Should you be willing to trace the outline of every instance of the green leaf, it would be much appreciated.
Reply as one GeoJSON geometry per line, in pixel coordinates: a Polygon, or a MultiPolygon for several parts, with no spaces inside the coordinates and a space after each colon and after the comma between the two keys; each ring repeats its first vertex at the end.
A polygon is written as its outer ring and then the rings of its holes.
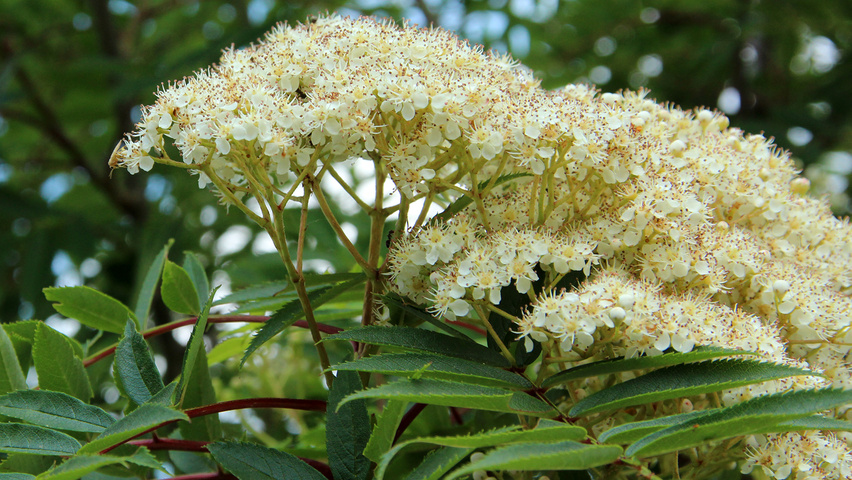
{"type": "Polygon", "coordinates": [[[80,449],[80,454],[94,454],[132,438],[155,427],[178,420],[190,420],[184,413],[162,405],[149,403],[141,406],[123,418],[115,422],[94,439],[80,449]]]}
{"type": "Polygon", "coordinates": [[[437,405],[516,413],[534,416],[551,416],[557,413],[543,401],[524,393],[491,387],[430,379],[417,379],[415,380],[402,380],[357,392],[346,397],[343,403],[362,398],[383,398],[437,405]]]}
{"type": "Polygon", "coordinates": [[[2,325],[13,345],[16,354],[18,358],[18,362],[22,371],[28,371],[32,363],[32,349],[36,328],[41,322],[37,320],[27,320],[8,323],[2,325]]]}
{"type": "MultiPolygon", "coordinates": [[[[824,389],[800,391],[762,396],[728,407],[711,410],[706,414],[658,431],[640,439],[631,445],[626,451],[626,455],[647,457],[689,448],[711,441],[746,435],[781,432],[788,431],[779,424],[785,423],[845,404],[852,403],[852,390],[824,389]]],[[[793,423],[790,430],[798,430],[793,423]]]]}
{"type": "Polygon", "coordinates": [[[47,455],[74,455],[80,448],[80,443],[72,437],[66,434],[38,426],[15,423],[0,423],[0,452],[9,453],[21,453],[47,455]]]}
{"type": "Polygon", "coordinates": [[[467,449],[468,452],[478,448],[517,443],[536,442],[552,443],[585,438],[587,431],[583,428],[549,420],[542,420],[536,429],[524,430],[519,426],[505,427],[472,435],[441,437],[436,436],[415,438],[398,444],[382,456],[376,467],[376,479],[382,479],[392,459],[403,449],[412,444],[424,443],[448,447],[467,449]]]}
{"type": "Polygon", "coordinates": [[[378,462],[382,455],[388,451],[392,446],[400,423],[409,402],[391,399],[385,405],[370,436],[369,441],[364,450],[364,455],[374,462],[378,462]]]}
{"type": "MultiPolygon", "coordinates": [[[[279,309],[264,323],[258,332],[253,338],[249,346],[246,350],[240,364],[242,366],[251,354],[262,345],[304,316],[304,310],[299,299],[294,299],[279,309]]],[[[309,304],[315,309],[328,302],[343,293],[364,282],[366,278],[363,274],[344,282],[331,286],[325,286],[308,292],[309,304]]]]}
{"type": "Polygon", "coordinates": [[[34,480],[36,477],[33,475],[21,473],[0,473],[0,480],[34,480]]]}
{"type": "Polygon", "coordinates": [[[4,454],[0,455],[6,457],[0,465],[0,471],[7,472],[24,473],[33,475],[37,475],[46,471],[54,465],[56,459],[51,455],[37,455],[21,453],[13,453],[8,455],[4,454]]]}
{"type": "Polygon", "coordinates": [[[117,300],[101,292],[86,286],[77,286],[73,287],[50,287],[43,290],[47,301],[58,302],[53,305],[55,310],[66,317],[76,319],[81,323],[92,328],[114,333],[121,334],[128,317],[136,319],[134,313],[127,307],[117,300]]]}
{"type": "Polygon", "coordinates": [[[413,378],[430,378],[482,385],[524,390],[533,389],[534,385],[523,376],[492,366],[466,360],[439,355],[424,353],[404,353],[400,354],[383,354],[359,359],[332,367],[331,370],[345,370],[362,371],[413,378]]]}
{"type": "Polygon", "coordinates": [[[357,400],[341,403],[346,396],[355,393],[363,388],[359,375],[355,372],[347,371],[340,371],[337,375],[329,394],[326,425],[326,448],[329,458],[329,465],[333,473],[335,480],[365,480],[369,477],[370,469],[370,460],[363,454],[370,437],[370,421],[364,400],[357,400]]]}
{"type": "Polygon", "coordinates": [[[166,257],[170,248],[175,241],[171,238],[155,258],[149,267],[143,280],[142,285],[138,293],[134,310],[137,323],[137,328],[141,330],[145,328],[149,315],[151,306],[161,274],[166,257]]]}
{"type": "Polygon", "coordinates": [[[852,431],[852,422],[845,421],[821,415],[812,415],[814,416],[805,417],[785,422],[779,423],[776,427],[776,432],[804,431],[811,430],[834,431],[852,431]]]}
{"type": "MultiPolygon", "coordinates": [[[[190,374],[192,381],[187,383],[183,401],[180,406],[184,409],[208,405],[216,403],[216,397],[209,370],[206,352],[204,348],[200,347],[190,374]]],[[[191,423],[181,422],[179,427],[182,439],[201,441],[215,441],[221,439],[222,431],[218,415],[206,415],[201,417],[194,418],[191,423]]]]}
{"type": "Polygon", "coordinates": [[[44,390],[23,390],[3,395],[0,399],[0,414],[22,420],[37,425],[54,429],[84,432],[101,432],[115,421],[113,417],[99,407],[87,404],[74,397],[63,393],[44,390]]]}
{"type": "Polygon", "coordinates": [[[611,428],[603,432],[598,438],[599,442],[607,443],[626,444],[631,443],[645,436],[673,425],[677,425],[694,418],[705,415],[709,412],[705,410],[673,415],[642,421],[628,423],[611,428]]]}
{"type": "Polygon", "coordinates": [[[34,338],[33,355],[34,362],[40,389],[62,392],[68,394],[86,402],[94,395],[86,372],[81,359],[76,354],[73,341],[45,324],[39,324],[34,338]]]}
{"type": "Polygon", "coordinates": [[[26,379],[19,363],[19,360],[14,347],[12,341],[4,328],[0,328],[0,394],[27,388],[26,379]]]}
{"type": "Polygon", "coordinates": [[[184,260],[183,267],[189,275],[197,293],[198,299],[198,304],[201,305],[208,299],[210,287],[208,279],[204,268],[197,255],[192,252],[186,251],[184,254],[184,260]]]}
{"type": "Polygon", "coordinates": [[[38,476],[36,480],[76,480],[105,466],[121,463],[127,459],[120,457],[116,457],[105,455],[78,455],[69,459],[52,469],[38,476]]]}
{"type": "Polygon", "coordinates": [[[472,462],[452,472],[446,479],[451,480],[481,470],[501,471],[506,470],[533,471],[548,470],[582,470],[608,464],[617,459],[622,454],[622,450],[619,446],[611,445],[593,445],[580,443],[572,441],[565,441],[556,443],[534,443],[513,445],[497,448],[485,454],[483,458],[472,462]]]}
{"type": "MultiPolygon", "coordinates": [[[[252,301],[275,299],[280,297],[285,293],[290,292],[289,298],[293,298],[295,294],[292,283],[288,281],[277,281],[272,282],[257,284],[235,292],[214,302],[214,306],[231,303],[243,304],[252,301]]],[[[319,285],[331,285],[352,280],[358,278],[363,278],[364,274],[359,272],[351,273],[344,272],[331,274],[325,273],[308,273],[304,274],[305,283],[307,287],[315,287],[319,285]]]]}
{"type": "Polygon", "coordinates": [[[175,312],[190,315],[197,315],[201,309],[201,304],[199,301],[197,292],[190,276],[183,268],[167,259],[166,259],[163,270],[162,282],[160,290],[163,301],[169,309],[175,312]]]}
{"type": "Polygon", "coordinates": [[[368,326],[348,330],[324,337],[324,341],[337,340],[345,340],[384,346],[390,346],[410,350],[432,353],[470,360],[499,367],[510,367],[509,362],[500,354],[471,340],[465,340],[435,332],[416,328],[368,326]]]}
{"type": "Polygon", "coordinates": [[[795,367],[751,360],[730,359],[677,365],[653,371],[647,374],[619,384],[593,394],[581,400],[570,410],[569,415],[576,417],[613,409],[729,389],[770,380],[800,375],[815,375],[815,373],[795,367]]]}
{"type": "Polygon", "coordinates": [[[444,474],[475,450],[470,448],[443,447],[429,453],[423,461],[411,472],[406,476],[404,480],[439,480],[444,478],[444,474]]]}
{"type": "Polygon", "coordinates": [[[211,291],[207,301],[195,324],[185,351],[182,367],[180,380],[177,387],[177,392],[178,398],[177,405],[182,406],[190,380],[196,365],[199,352],[205,348],[204,345],[203,336],[206,329],[210,308],[212,304],[212,300],[218,288],[218,286],[211,291]]]}
{"type": "Polygon", "coordinates": [[[119,377],[124,391],[130,399],[138,405],[148,402],[153,395],[163,389],[164,384],[144,337],[136,329],[136,323],[128,318],[125,328],[124,336],[117,346],[115,353],[115,374],[119,377]]]}
{"type": "Polygon", "coordinates": [[[326,477],[304,462],[297,457],[285,452],[254,444],[239,442],[217,442],[206,446],[208,450],[221,465],[240,480],[275,480],[288,479],[311,480],[326,480],[326,477]]]}
{"type": "Polygon", "coordinates": [[[630,358],[619,358],[589,363],[562,371],[546,379],[541,385],[545,388],[570,381],[593,376],[606,375],[627,371],[656,368],[696,362],[715,358],[742,355],[756,355],[756,353],[734,349],[730,349],[712,346],[697,346],[692,351],[685,353],[674,352],[653,356],[645,356],[630,358]]]}

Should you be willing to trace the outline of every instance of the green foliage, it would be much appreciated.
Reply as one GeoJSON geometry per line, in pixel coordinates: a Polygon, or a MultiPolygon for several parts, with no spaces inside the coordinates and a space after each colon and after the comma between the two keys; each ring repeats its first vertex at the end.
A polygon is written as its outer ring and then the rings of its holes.
{"type": "Polygon", "coordinates": [[[811,391],[799,391],[763,396],[725,408],[709,411],[703,415],[655,432],[642,438],[634,443],[624,452],[628,455],[649,456],[685,449],[713,440],[719,440],[739,436],[787,431],[787,427],[778,424],[852,402],[852,391],[835,389],[826,389],[811,391]]]}
{"type": "Polygon", "coordinates": [[[556,415],[551,407],[542,401],[525,393],[510,390],[463,383],[429,379],[412,379],[392,382],[376,387],[360,391],[346,397],[345,402],[366,398],[385,398],[438,405],[506,412],[545,417],[556,415]]]}
{"type": "Polygon", "coordinates": [[[0,424],[0,452],[9,453],[19,453],[49,455],[74,455],[80,448],[80,443],[69,435],[49,429],[37,426],[17,423],[8,422],[0,424]]]}
{"type": "Polygon", "coordinates": [[[163,389],[164,384],[147,344],[141,335],[136,331],[135,322],[128,320],[125,329],[124,336],[118,344],[115,355],[115,373],[129,399],[139,405],[146,403],[158,392],[163,389]]]}
{"type": "Polygon", "coordinates": [[[592,445],[569,441],[554,443],[527,443],[496,448],[488,453],[482,458],[454,471],[446,478],[455,479],[478,470],[508,470],[529,471],[552,470],[582,470],[608,464],[617,459],[623,453],[620,447],[608,445],[592,445]]]}
{"type": "Polygon", "coordinates": [[[4,328],[0,328],[0,393],[4,393],[27,388],[26,381],[13,345],[12,341],[4,328]]]}
{"type": "Polygon", "coordinates": [[[579,379],[628,371],[650,369],[683,364],[722,357],[741,355],[756,355],[756,353],[710,346],[698,346],[688,353],[672,352],[656,356],[642,356],[631,358],[619,358],[589,363],[565,370],[549,377],[542,384],[545,388],[579,379]]]}
{"type": "Polygon", "coordinates": [[[169,250],[174,242],[170,239],[163,248],[157,255],[151,263],[142,281],[137,297],[134,311],[135,315],[139,322],[138,328],[144,328],[147,323],[151,308],[152,303],[154,299],[157,285],[160,280],[169,250]]]}
{"type": "MultiPolygon", "coordinates": [[[[254,337],[245,352],[241,362],[244,363],[255,350],[298,320],[304,317],[304,309],[299,298],[294,298],[284,305],[265,323],[254,337]]],[[[311,305],[318,308],[343,293],[362,283],[365,279],[364,275],[357,274],[353,276],[347,276],[345,281],[339,283],[323,285],[317,285],[308,293],[307,297],[311,305]]]]}
{"type": "Polygon", "coordinates": [[[44,324],[40,324],[36,329],[32,353],[40,389],[49,390],[65,393],[86,402],[93,396],[92,388],[80,357],[81,347],[76,342],[44,324]]]}
{"type": "Polygon", "coordinates": [[[94,454],[123,443],[133,437],[147,431],[164,423],[180,420],[189,421],[188,417],[182,412],[162,405],[149,403],[141,406],[108,427],[90,442],[85,445],[80,449],[80,453],[94,454]]]}
{"type": "Polygon", "coordinates": [[[215,459],[240,480],[275,480],[287,478],[295,478],[307,480],[325,480],[324,476],[294,456],[282,451],[250,443],[234,442],[217,442],[207,447],[215,459]]]}
{"type": "Polygon", "coordinates": [[[185,269],[174,263],[166,259],[163,270],[161,289],[160,289],[163,300],[167,307],[176,312],[191,315],[196,315],[200,312],[201,306],[196,289],[190,276],[185,269]]]}
{"type": "Polygon", "coordinates": [[[205,353],[204,338],[204,333],[207,327],[208,317],[213,296],[215,295],[216,289],[214,289],[205,303],[203,310],[200,314],[195,324],[184,356],[180,380],[176,390],[178,405],[183,405],[186,393],[200,357],[205,353]]]}
{"type": "Polygon", "coordinates": [[[568,413],[573,416],[585,415],[622,407],[648,403],[734,388],[746,385],[797,375],[814,375],[814,372],[798,368],[750,360],[731,360],[708,361],[692,364],[681,364],[664,368],[600,391],[581,400],[568,413]]]}
{"type": "Polygon", "coordinates": [[[535,386],[523,376],[498,368],[488,365],[467,360],[440,355],[421,353],[403,353],[399,354],[387,354],[364,358],[334,366],[333,369],[345,371],[347,370],[377,373],[413,378],[431,378],[458,382],[523,390],[531,389],[535,386]]]}
{"type": "Polygon", "coordinates": [[[0,396],[0,414],[9,417],[52,429],[83,432],[101,432],[116,420],[102,409],[96,406],[85,403],[74,397],[63,393],[44,390],[21,390],[0,396]]]}
{"type": "Polygon", "coordinates": [[[366,402],[362,400],[344,401],[344,399],[359,391],[363,388],[358,373],[340,370],[329,393],[329,399],[326,417],[326,444],[329,457],[329,464],[336,480],[365,480],[369,478],[370,462],[363,452],[367,445],[370,435],[370,421],[367,413],[366,402]]]}
{"type": "Polygon", "coordinates": [[[411,328],[385,327],[372,327],[367,327],[352,329],[326,337],[324,341],[335,340],[346,340],[422,352],[426,352],[458,358],[466,359],[499,367],[508,367],[508,361],[498,353],[472,341],[446,335],[426,330],[411,328]]]}
{"type": "Polygon", "coordinates": [[[114,333],[122,333],[127,318],[137,319],[130,309],[117,300],[89,287],[82,286],[78,287],[47,288],[43,291],[48,300],[55,302],[54,307],[60,314],[64,315],[92,328],[114,333]]]}

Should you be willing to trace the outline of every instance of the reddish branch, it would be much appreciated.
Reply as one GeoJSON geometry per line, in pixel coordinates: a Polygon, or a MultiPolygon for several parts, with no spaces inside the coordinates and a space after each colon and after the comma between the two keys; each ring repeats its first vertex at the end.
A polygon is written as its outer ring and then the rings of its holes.
{"type": "MultiPolygon", "coordinates": [[[[186,440],[163,438],[155,438],[154,439],[134,440],[127,443],[131,445],[145,447],[151,450],[186,451],[208,453],[207,445],[212,442],[186,440]]],[[[214,473],[193,474],[184,476],[173,477],[173,480],[236,480],[235,476],[219,472],[214,473]]],[[[326,464],[316,460],[303,457],[297,457],[321,473],[329,479],[334,479],[330,467],[326,464]]]]}
{"type": "Polygon", "coordinates": [[[394,443],[396,442],[419,414],[424,410],[427,405],[423,403],[416,403],[405,413],[400,422],[400,424],[396,432],[394,439],[394,443]]]}
{"type": "MultiPolygon", "coordinates": [[[[208,318],[208,323],[264,323],[271,317],[265,316],[237,315],[223,315],[208,318]]],[[[163,325],[142,332],[143,337],[147,339],[169,332],[181,327],[193,325],[198,321],[197,317],[193,317],[163,325]]],[[[112,346],[97,353],[91,357],[84,360],[83,364],[87,367],[106,357],[113,354],[117,346],[112,346]]],[[[340,328],[324,324],[317,324],[319,331],[329,334],[334,334],[343,330],[340,328]]],[[[302,328],[308,328],[307,322],[303,320],[298,320],[293,325],[302,328]]]]}
{"type": "MultiPolygon", "coordinates": [[[[202,416],[214,414],[227,411],[251,408],[283,408],[300,410],[325,412],[326,408],[326,402],[321,400],[311,400],[280,398],[252,398],[248,399],[232,400],[186,410],[184,412],[190,419],[202,416]]],[[[175,423],[180,420],[171,420],[157,425],[134,436],[121,443],[114,445],[103,450],[99,453],[105,454],[130,440],[134,439],[168,425],[175,423]]]]}

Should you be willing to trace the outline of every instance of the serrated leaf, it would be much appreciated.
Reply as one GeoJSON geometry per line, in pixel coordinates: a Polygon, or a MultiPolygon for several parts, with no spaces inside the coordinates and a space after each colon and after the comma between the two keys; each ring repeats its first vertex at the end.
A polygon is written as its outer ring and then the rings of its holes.
{"type": "Polygon", "coordinates": [[[657,370],[597,392],[581,400],[570,410],[569,415],[578,416],[629,406],[718,391],[780,378],[803,375],[815,375],[815,373],[795,367],[751,360],[730,359],[677,365],[657,370]]]}
{"type": "Polygon", "coordinates": [[[446,479],[451,480],[479,470],[501,471],[505,470],[528,471],[553,470],[582,470],[608,464],[615,460],[622,454],[622,450],[619,446],[611,445],[597,445],[585,444],[572,441],[565,441],[556,443],[534,443],[513,445],[497,448],[487,453],[480,459],[472,462],[452,472],[446,479]]]}
{"type": "Polygon", "coordinates": [[[34,480],[36,477],[33,475],[21,473],[0,473],[0,480],[34,480]]]}
{"type": "Polygon", "coordinates": [[[545,388],[570,381],[593,376],[606,375],[627,371],[666,367],[681,364],[691,363],[716,358],[743,355],[757,355],[756,353],[734,349],[723,348],[714,346],[698,346],[688,353],[673,352],[654,356],[645,356],[630,358],[619,358],[589,363],[562,371],[546,379],[541,385],[545,388]]]}
{"type": "Polygon", "coordinates": [[[348,330],[324,337],[324,341],[343,340],[393,347],[466,359],[499,367],[510,367],[509,362],[500,354],[471,340],[466,340],[435,332],[416,328],[368,326],[348,330]]]}
{"type": "Polygon", "coordinates": [[[86,372],[81,360],[76,354],[73,341],[45,324],[39,324],[36,330],[33,349],[33,358],[40,389],[63,392],[86,402],[94,395],[86,372]]]}
{"type": "Polygon", "coordinates": [[[392,447],[397,431],[406,408],[410,402],[391,399],[387,402],[377,420],[377,422],[370,435],[368,443],[364,450],[364,455],[374,462],[378,462],[382,455],[392,447]]]}
{"type": "Polygon", "coordinates": [[[5,329],[0,328],[0,394],[27,388],[26,379],[19,363],[19,360],[12,342],[5,329]]]}
{"type": "Polygon", "coordinates": [[[841,420],[820,415],[814,415],[780,423],[775,427],[777,432],[804,431],[810,430],[833,431],[852,431],[852,422],[841,420]]]}
{"type": "Polygon", "coordinates": [[[136,318],[134,313],[126,306],[117,300],[101,292],[86,286],[76,286],[74,287],[55,287],[45,288],[43,291],[47,300],[55,302],[53,306],[56,311],[64,316],[78,320],[82,324],[92,328],[113,333],[121,334],[127,318],[136,318]]]}
{"type": "Polygon", "coordinates": [[[30,474],[34,476],[42,473],[52,467],[56,459],[50,455],[38,455],[19,453],[13,453],[11,454],[1,454],[6,457],[0,465],[0,471],[30,474]]]}
{"type": "MultiPolygon", "coordinates": [[[[231,303],[243,304],[245,302],[276,298],[293,289],[293,284],[288,281],[278,281],[266,283],[256,284],[228,295],[214,302],[214,306],[231,303]]],[[[345,273],[324,274],[308,273],[304,274],[305,283],[307,287],[315,287],[319,285],[331,285],[364,277],[363,273],[345,273]]],[[[296,292],[291,292],[293,296],[296,292]]]]}
{"type": "Polygon", "coordinates": [[[197,291],[187,271],[167,258],[163,267],[162,282],[160,290],[163,301],[169,309],[175,312],[190,315],[197,315],[201,309],[197,291]]]}
{"type": "Polygon", "coordinates": [[[412,444],[422,443],[473,450],[479,448],[518,443],[535,442],[560,442],[570,440],[578,440],[584,438],[587,432],[584,428],[550,420],[542,420],[536,429],[524,430],[519,426],[504,427],[493,430],[471,435],[451,436],[444,437],[436,436],[415,438],[398,444],[382,456],[376,467],[376,479],[382,479],[390,462],[401,450],[412,444]]]}
{"type": "Polygon", "coordinates": [[[411,472],[406,476],[404,480],[439,480],[444,478],[444,474],[475,450],[470,448],[443,447],[429,453],[423,461],[411,472]]]}
{"type": "Polygon", "coordinates": [[[332,370],[347,370],[371,372],[404,377],[425,378],[430,378],[489,386],[526,390],[534,388],[533,384],[523,376],[492,366],[448,356],[425,353],[404,353],[400,354],[383,354],[359,359],[331,367],[332,370]]]}
{"type": "Polygon", "coordinates": [[[210,288],[208,279],[203,266],[197,255],[192,252],[186,251],[184,254],[184,260],[183,267],[189,275],[196,290],[199,305],[204,304],[208,297],[210,288]]]}
{"type": "Polygon", "coordinates": [[[706,414],[658,431],[640,439],[631,445],[626,451],[626,455],[647,457],[689,448],[711,441],[746,435],[781,432],[779,424],[788,422],[845,404],[852,403],[852,390],[825,389],[800,391],[762,396],[728,407],[712,410],[706,414]]]}
{"type": "Polygon", "coordinates": [[[679,424],[694,418],[705,415],[709,412],[706,411],[696,411],[692,412],[667,416],[653,419],[628,423],[611,428],[603,432],[598,438],[601,443],[629,444],[645,436],[668,427],[679,424]]]}
{"type": "Polygon", "coordinates": [[[366,407],[366,402],[362,400],[349,401],[344,404],[341,403],[344,398],[362,389],[360,377],[356,372],[342,371],[337,374],[329,395],[326,424],[326,447],[329,457],[329,465],[336,480],[366,480],[370,472],[370,461],[363,453],[370,436],[370,421],[366,407]]]}
{"type": "Polygon", "coordinates": [[[184,413],[162,405],[149,403],[141,406],[123,418],[117,421],[107,428],[97,437],[80,449],[80,454],[94,454],[132,438],[142,433],[160,425],[178,420],[190,420],[184,413]]]}
{"type": "Polygon", "coordinates": [[[72,396],[62,393],[43,390],[23,390],[3,395],[0,399],[0,414],[52,429],[86,432],[101,432],[115,421],[113,417],[99,407],[87,404],[72,396]]]}
{"type": "Polygon", "coordinates": [[[77,480],[88,474],[106,466],[121,463],[125,460],[123,457],[115,457],[104,455],[77,455],[67,460],[61,464],[50,470],[37,476],[37,480],[77,480]]]}
{"type": "Polygon", "coordinates": [[[28,371],[32,363],[32,349],[36,328],[41,322],[37,320],[26,320],[3,324],[2,327],[6,332],[14,347],[20,367],[22,371],[28,371]]]}
{"type": "Polygon", "coordinates": [[[208,450],[221,465],[240,480],[275,480],[288,479],[311,480],[326,480],[326,477],[298,458],[285,452],[254,444],[239,442],[217,442],[206,446],[208,450]]]}
{"type": "Polygon", "coordinates": [[[143,337],[136,329],[136,323],[128,318],[124,333],[124,336],[118,344],[115,353],[115,373],[120,379],[124,391],[130,399],[138,405],[148,402],[152,396],[163,389],[164,385],[147,343],[143,337]]]}
{"type": "MultiPolygon", "coordinates": [[[[258,348],[304,316],[304,310],[299,299],[295,299],[286,304],[268,319],[253,338],[242,359],[240,365],[243,365],[250,355],[258,348]]],[[[367,277],[360,275],[345,282],[330,286],[322,287],[308,292],[308,299],[311,307],[315,309],[330,301],[339,295],[364,282],[367,277]]]]}
{"type": "Polygon", "coordinates": [[[178,398],[177,405],[182,406],[188,385],[188,383],[192,377],[193,370],[196,365],[199,352],[205,348],[203,338],[207,325],[210,308],[212,304],[212,300],[218,288],[218,286],[211,291],[203,309],[198,316],[185,351],[181,372],[180,380],[177,387],[177,394],[178,398]]]}
{"type": "Polygon", "coordinates": [[[393,399],[427,404],[516,413],[542,417],[554,416],[556,412],[544,402],[525,393],[491,387],[430,379],[418,379],[416,380],[402,380],[360,391],[346,397],[342,403],[364,398],[378,398],[393,399]]]}
{"type": "MultiPolygon", "coordinates": [[[[191,375],[192,381],[187,383],[184,397],[181,407],[184,409],[208,405],[216,403],[216,397],[209,370],[205,348],[199,348],[191,375]]],[[[182,439],[201,441],[215,441],[221,439],[222,431],[218,415],[206,415],[201,417],[194,418],[192,422],[181,422],[179,427],[182,439]]]]}
{"type": "Polygon", "coordinates": [[[80,448],[80,443],[72,437],[66,434],[38,426],[15,423],[0,423],[0,452],[9,453],[21,453],[45,455],[74,455],[80,448]]]}
{"type": "Polygon", "coordinates": [[[137,296],[134,312],[137,323],[137,328],[141,330],[145,328],[149,315],[151,306],[156,290],[156,286],[160,279],[166,257],[170,248],[175,241],[171,238],[152,262],[147,271],[137,296]]]}

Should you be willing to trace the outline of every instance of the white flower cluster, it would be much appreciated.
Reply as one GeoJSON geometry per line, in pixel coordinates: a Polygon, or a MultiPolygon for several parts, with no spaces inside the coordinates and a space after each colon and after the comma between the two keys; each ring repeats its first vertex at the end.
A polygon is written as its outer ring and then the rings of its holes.
{"type": "Polygon", "coordinates": [[[791,433],[775,437],[769,440],[765,439],[760,444],[751,447],[749,457],[742,467],[742,473],[751,473],[756,467],[769,477],[777,479],[818,480],[833,478],[852,478],[852,457],[845,442],[832,436],[826,437],[791,433]],[[791,444],[797,447],[791,449],[791,444]]]}
{"type": "MultiPolygon", "coordinates": [[[[832,386],[852,386],[849,357],[852,335],[852,230],[847,222],[833,217],[824,201],[807,197],[808,182],[798,177],[789,156],[760,135],[744,135],[722,115],[708,110],[685,111],[655,103],[644,92],[602,93],[576,84],[557,91],[543,91],[528,72],[509,58],[486,54],[441,30],[402,28],[368,19],[349,20],[332,16],[295,28],[280,25],[255,46],[225,52],[219,65],[161,90],[156,104],[146,108],[137,130],[115,154],[110,164],[147,172],[156,163],[179,164],[166,154],[171,143],[203,187],[210,182],[237,199],[258,184],[280,193],[308,175],[322,175],[328,165],[354,157],[369,158],[387,172],[407,204],[422,199],[424,211],[388,252],[389,288],[427,306],[439,317],[477,319],[499,310],[503,288],[514,288],[531,299],[530,309],[516,320],[518,333],[581,359],[591,359],[605,351],[618,355],[657,354],[669,348],[686,353],[696,345],[715,345],[758,351],[764,359],[821,370],[832,386]],[[432,205],[447,205],[462,198],[471,203],[443,222],[429,222],[425,210],[432,205]],[[566,274],[587,278],[576,290],[561,290],[566,274]]],[[[826,478],[847,478],[851,459],[844,443],[809,433],[796,445],[779,436],[752,453],[749,461],[782,478],[789,472],[826,472],[826,478]],[[807,448],[829,441],[837,455],[812,456],[807,448]]],[[[817,380],[766,383],[766,392],[809,385],[817,380]]],[[[752,388],[726,393],[728,404],[763,392],[752,388]]]]}

